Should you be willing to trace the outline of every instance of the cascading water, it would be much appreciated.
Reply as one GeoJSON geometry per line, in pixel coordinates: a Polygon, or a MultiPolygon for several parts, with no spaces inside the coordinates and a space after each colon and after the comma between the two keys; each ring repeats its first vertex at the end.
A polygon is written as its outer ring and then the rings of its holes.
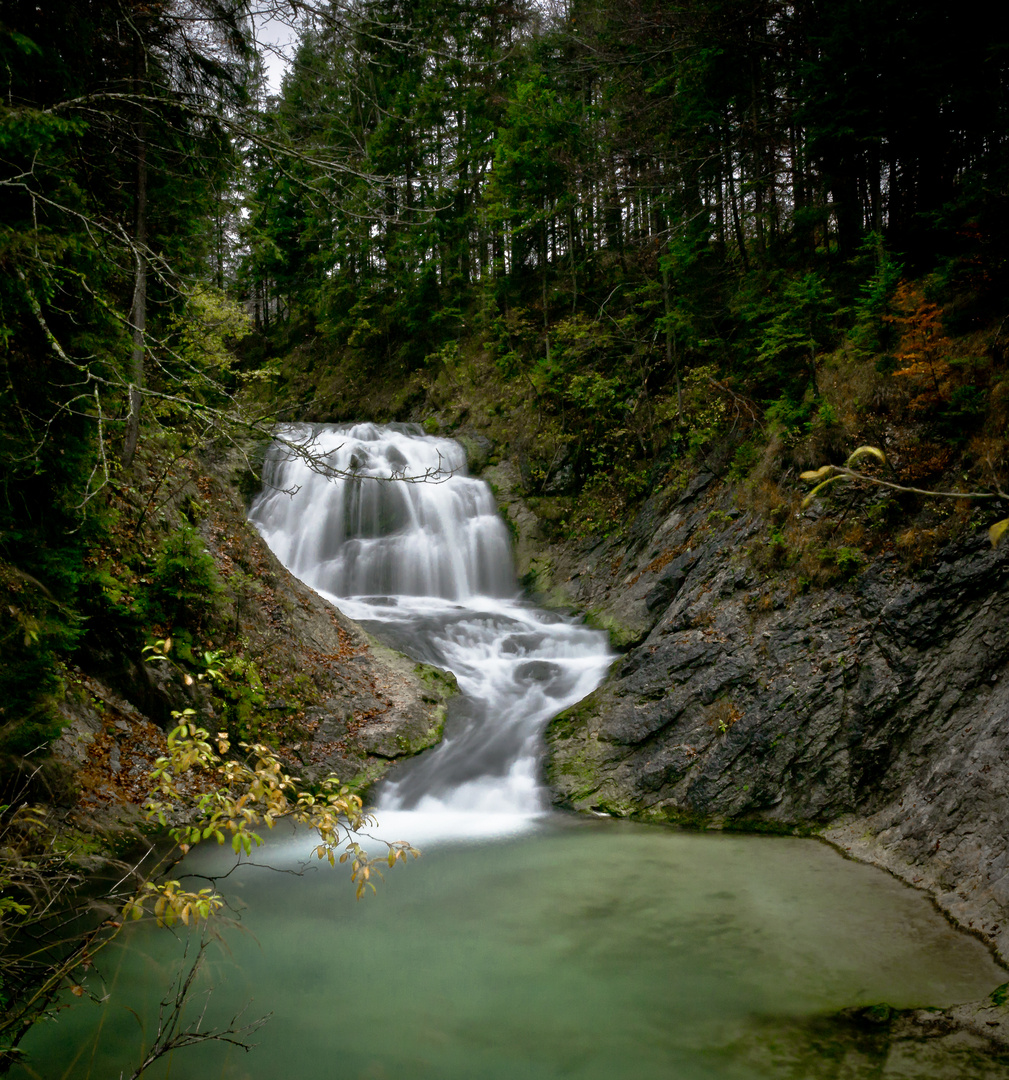
{"type": "Polygon", "coordinates": [[[408,766],[381,791],[378,806],[382,830],[398,829],[415,839],[512,833],[530,825],[547,807],[537,775],[538,737],[546,720],[593,690],[612,659],[604,635],[572,620],[536,608],[518,598],[507,531],[486,484],[466,475],[464,451],[456,442],[424,435],[420,427],[362,425],[291,430],[291,441],[312,437],[313,455],[327,464],[328,472],[311,468],[301,457],[280,444],[270,452],[264,470],[265,490],[252,507],[250,518],[286,567],[345,612],[416,658],[453,671],[463,691],[441,745],[408,766]]]}
{"type": "MultiPolygon", "coordinates": [[[[453,669],[463,689],[441,745],[402,767],[379,796],[382,829],[428,847],[430,840],[523,834],[518,842],[441,844],[406,873],[389,874],[374,902],[357,904],[341,875],[302,872],[305,838],[274,835],[251,862],[213,844],[197,846],[174,872],[190,888],[219,883],[247,927],[203,972],[211,997],[206,1026],[232,1024],[242,998],[254,999],[252,1015],[274,1014],[251,1055],[219,1040],[187,1048],[143,1073],[152,1080],[181,1075],[197,1080],[265,1080],[301,1074],[429,1080],[771,1080],[787,1075],[819,1080],[868,1075],[1005,1080],[1005,1063],[967,1060],[968,1046],[931,1037],[916,1045],[899,1027],[868,1032],[831,1012],[885,1001],[903,1007],[978,999],[1006,978],[978,941],[957,935],[922,897],[875,869],[843,860],[821,845],[799,838],[688,833],[611,820],[541,814],[546,803],[536,779],[537,738],[543,721],[596,686],[610,659],[602,635],[517,600],[505,530],[485,486],[465,476],[460,448],[409,428],[320,428],[315,448],[335,470],[360,473],[329,482],[278,448],[269,458],[266,490],[252,516],[275,551],[302,578],[415,657],[453,669]],[[431,478],[425,484],[363,478],[393,475],[431,478]]],[[[14,1064],[12,1080],[85,1080],[129,1074],[164,1023],[163,990],[188,964],[175,937],[142,922],[124,928],[118,962],[105,955],[109,985],[92,983],[102,1020],[76,1007],[28,1035],[29,1064],[14,1064]]]]}

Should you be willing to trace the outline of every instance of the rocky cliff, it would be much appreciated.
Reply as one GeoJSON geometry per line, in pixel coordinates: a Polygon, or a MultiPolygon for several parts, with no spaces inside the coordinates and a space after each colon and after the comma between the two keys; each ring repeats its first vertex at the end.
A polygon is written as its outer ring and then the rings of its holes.
{"type": "MultiPolygon", "coordinates": [[[[713,476],[702,474],[676,499],[650,503],[622,537],[573,554],[559,551],[526,558],[544,597],[579,606],[615,629],[618,639],[630,644],[598,691],[550,724],[546,773],[558,802],[579,809],[710,827],[808,831],[929,891],[943,910],[1009,956],[1009,544],[993,551],[983,530],[939,551],[927,567],[912,573],[892,551],[831,588],[799,592],[782,575],[756,570],[753,551],[766,544],[769,524],[758,515],[741,511],[713,476]]],[[[504,509],[525,531],[534,527],[504,482],[504,509]]]]}
{"type": "Polygon", "coordinates": [[[234,737],[271,742],[292,773],[312,784],[332,772],[357,790],[366,791],[397,759],[415,754],[441,740],[448,700],[457,691],[454,676],[386,649],[285,569],[246,519],[244,506],[225,469],[209,467],[188,482],[199,502],[198,532],[222,585],[211,623],[203,629],[201,647],[173,645],[169,655],[150,663],[120,638],[91,632],[66,676],[67,691],[60,705],[65,730],[52,747],[60,783],[49,798],[72,811],[71,819],[86,832],[110,833],[134,823],[149,791],[152,762],[165,751],[165,731],[176,724],[171,712],[192,708],[199,723],[211,730],[228,726],[234,737]],[[204,648],[218,648],[216,664],[230,676],[218,681],[194,675],[204,648]]]}

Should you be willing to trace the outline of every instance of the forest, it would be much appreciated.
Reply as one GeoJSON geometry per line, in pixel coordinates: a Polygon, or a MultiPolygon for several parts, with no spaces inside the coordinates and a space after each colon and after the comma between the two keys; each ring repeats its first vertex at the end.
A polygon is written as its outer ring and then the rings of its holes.
{"type": "MultiPolygon", "coordinates": [[[[1004,517],[1009,441],[1009,33],[1004,18],[929,0],[114,0],[0,0],[0,477],[0,762],[7,843],[29,860],[33,841],[15,821],[20,804],[64,802],[75,782],[45,751],[66,723],[58,705],[93,670],[127,684],[147,653],[173,638],[193,676],[206,676],[231,738],[285,739],[285,716],[265,712],[266,689],[287,676],[247,653],[236,626],[262,590],[248,569],[222,575],[199,540],[211,476],[225,470],[247,498],[258,489],[263,450],[278,421],[410,420],[447,435],[475,421],[514,460],[551,540],[576,542],[610,532],[662,484],[681,483],[703,466],[729,478],[769,523],[769,539],[755,556],[764,568],[790,574],[800,593],[844,579],[884,548],[920,568],[940,542],[1004,517]],[[794,524],[802,471],[842,462],[859,445],[880,448],[887,464],[860,464],[898,490],[838,530],[794,524]],[[297,34],[279,86],[270,84],[263,42],[281,22],[297,34]],[[951,512],[906,490],[911,488],[964,494],[951,512]]],[[[0,904],[3,935],[16,931],[18,907],[0,904]]],[[[3,1035],[9,1047],[29,1020],[20,1014],[3,1035]]],[[[21,886],[10,868],[0,890],[21,886]]]]}

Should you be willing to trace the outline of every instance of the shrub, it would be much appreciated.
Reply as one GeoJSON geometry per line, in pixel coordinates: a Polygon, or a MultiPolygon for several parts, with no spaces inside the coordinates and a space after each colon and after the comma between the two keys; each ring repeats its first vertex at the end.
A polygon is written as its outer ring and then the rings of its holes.
{"type": "Polygon", "coordinates": [[[186,626],[196,629],[204,625],[209,619],[223,590],[213,559],[206,550],[198,533],[192,526],[185,524],[167,538],[158,555],[146,603],[147,615],[157,620],[162,620],[170,626],[186,626]]]}

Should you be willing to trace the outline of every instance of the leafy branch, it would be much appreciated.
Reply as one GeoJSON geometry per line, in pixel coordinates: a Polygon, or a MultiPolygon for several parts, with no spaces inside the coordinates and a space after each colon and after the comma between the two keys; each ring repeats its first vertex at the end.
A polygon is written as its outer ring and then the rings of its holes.
{"type": "MultiPolygon", "coordinates": [[[[386,854],[378,859],[368,854],[356,837],[375,820],[364,811],[362,801],[333,775],[322,781],[315,792],[301,787],[287,772],[271,748],[261,743],[238,743],[245,760],[225,759],[232,746],[226,733],[220,731],[212,739],[208,731],[195,723],[193,709],[173,714],[180,724],[168,735],[168,754],[157,759],[151,777],[159,791],[147,804],[148,818],[167,827],[170,816],[177,816],[181,808],[190,807],[194,813],[186,823],[170,827],[170,834],[185,854],[194,845],[212,838],[222,845],[229,839],[234,853],[247,855],[264,841],[257,828],[272,829],[277,820],[286,819],[311,828],[320,838],[311,855],[332,865],[349,863],[359,899],[369,886],[374,890],[373,876],[381,876],[380,863],[390,867],[420,853],[406,842],[385,842],[386,854]],[[192,795],[207,780],[216,784],[211,790],[192,795]]],[[[158,922],[176,917],[185,922],[211,915],[218,898],[210,893],[191,894],[178,889],[178,882],[169,882],[127,902],[123,915],[138,919],[153,898],[158,922]]]]}
{"type": "MultiPolygon", "coordinates": [[[[874,446],[864,444],[851,453],[843,466],[830,464],[800,474],[800,479],[817,484],[807,495],[801,505],[805,510],[824,490],[839,480],[850,480],[861,481],[897,492],[921,495],[932,498],[970,499],[1009,501],[1009,496],[996,482],[994,491],[953,492],[923,489],[886,480],[852,468],[853,463],[861,458],[870,457],[885,465],[887,460],[882,450],[874,446]]],[[[989,528],[989,535],[992,545],[996,546],[1009,528],[1009,518],[997,522],[989,528]]]]}

